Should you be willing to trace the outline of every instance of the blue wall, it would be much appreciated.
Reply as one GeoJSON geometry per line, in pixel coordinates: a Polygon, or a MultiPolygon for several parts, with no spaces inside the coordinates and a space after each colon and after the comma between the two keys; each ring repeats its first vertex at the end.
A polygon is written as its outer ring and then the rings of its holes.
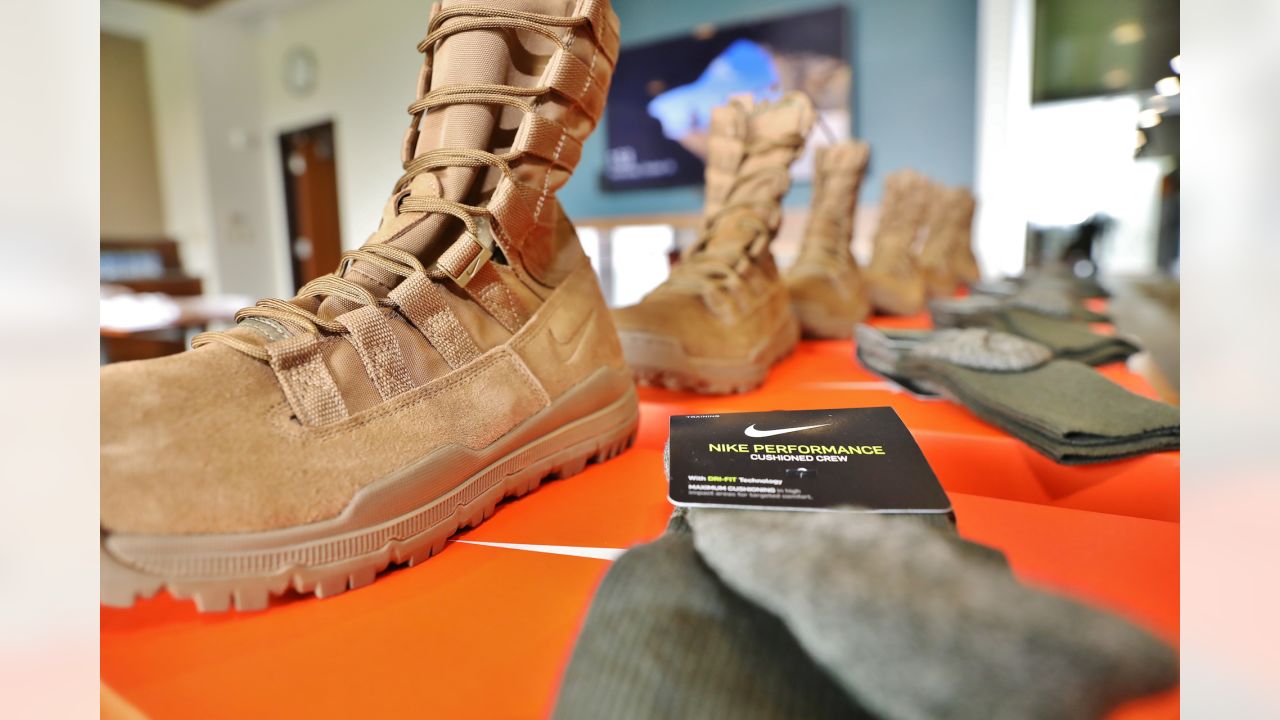
{"type": "MultiPolygon", "coordinates": [[[[977,16],[976,0],[842,0],[850,11],[849,43],[853,58],[854,134],[872,144],[871,170],[861,198],[874,203],[879,198],[881,178],[893,170],[910,166],[946,183],[972,185],[974,170],[977,16]]],[[[623,46],[644,43],[690,32],[693,27],[706,23],[730,24],[819,7],[830,7],[840,0],[613,0],[620,19],[623,46]]],[[[605,193],[599,185],[605,155],[604,122],[587,142],[582,161],[570,182],[559,194],[571,218],[699,211],[702,201],[701,186],[605,193]]],[[[784,202],[790,206],[809,202],[809,185],[795,185],[784,202]]]]}

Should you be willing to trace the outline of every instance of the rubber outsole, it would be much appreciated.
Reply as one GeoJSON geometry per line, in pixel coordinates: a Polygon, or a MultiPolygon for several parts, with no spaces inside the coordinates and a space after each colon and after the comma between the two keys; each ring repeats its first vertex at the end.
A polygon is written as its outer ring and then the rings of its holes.
{"type": "Polygon", "coordinates": [[[393,565],[415,566],[444,550],[450,537],[491,517],[502,500],[530,493],[545,480],[571,477],[591,464],[609,460],[633,445],[640,420],[634,389],[609,406],[532,441],[498,459],[444,495],[385,522],[339,535],[287,546],[254,548],[238,551],[200,549],[198,540],[186,543],[179,537],[168,549],[145,558],[122,556],[128,539],[104,534],[101,545],[101,604],[125,608],[164,589],[178,599],[192,599],[200,612],[263,610],[269,606],[271,597],[291,591],[326,598],[371,584],[382,571],[393,565]],[[260,572],[233,574],[187,574],[191,568],[260,568],[260,572]]]}
{"type": "Polygon", "coordinates": [[[619,334],[625,355],[639,384],[673,390],[716,395],[737,394],[755,389],[764,382],[770,369],[793,351],[800,340],[800,326],[789,311],[782,325],[750,358],[732,360],[701,358],[687,354],[677,338],[623,330],[619,334]]]}

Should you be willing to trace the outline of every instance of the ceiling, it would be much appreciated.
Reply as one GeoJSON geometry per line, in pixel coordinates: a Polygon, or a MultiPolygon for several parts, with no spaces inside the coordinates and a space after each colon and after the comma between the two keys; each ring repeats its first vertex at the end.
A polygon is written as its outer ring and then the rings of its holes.
{"type": "Polygon", "coordinates": [[[155,2],[160,2],[166,4],[184,7],[195,10],[199,10],[207,8],[220,2],[222,0],[152,0],[155,2]]]}
{"type": "Polygon", "coordinates": [[[173,7],[180,7],[199,12],[216,10],[223,18],[230,18],[252,23],[296,7],[312,3],[319,0],[149,0],[173,7]]]}

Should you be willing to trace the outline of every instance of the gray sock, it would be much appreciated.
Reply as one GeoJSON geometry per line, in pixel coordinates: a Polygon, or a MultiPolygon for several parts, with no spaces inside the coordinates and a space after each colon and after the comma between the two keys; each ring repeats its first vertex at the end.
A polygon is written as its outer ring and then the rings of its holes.
{"type": "Polygon", "coordinates": [[[694,509],[688,514],[698,552],[727,585],[780,618],[812,658],[868,709],[886,718],[1097,718],[1120,702],[1171,687],[1179,680],[1176,654],[1165,644],[1133,625],[1075,602],[1024,587],[1015,580],[998,556],[909,516],[895,515],[694,509]]]}
{"type": "Polygon", "coordinates": [[[608,572],[593,601],[560,688],[554,715],[558,720],[645,720],[663,718],[731,718],[743,720],[873,718],[810,658],[778,618],[729,589],[699,558],[683,513],[677,511],[663,537],[625,553],[608,572]]]}
{"type": "Polygon", "coordinates": [[[1000,552],[961,540],[945,516],[698,509],[677,509],[663,537],[626,552],[609,571],[595,597],[562,684],[555,712],[557,718],[849,718],[1097,718],[1121,702],[1174,686],[1178,682],[1177,656],[1166,644],[1116,617],[1017,584],[1000,552]]]}
{"type": "Polygon", "coordinates": [[[1100,365],[1124,360],[1140,349],[1137,344],[1123,337],[1096,333],[1087,324],[1101,320],[1096,313],[1064,317],[1047,314],[1041,310],[1010,304],[1006,302],[978,297],[932,302],[930,308],[933,322],[936,328],[987,328],[1020,336],[1048,346],[1056,358],[1076,360],[1091,365],[1100,365]]]}

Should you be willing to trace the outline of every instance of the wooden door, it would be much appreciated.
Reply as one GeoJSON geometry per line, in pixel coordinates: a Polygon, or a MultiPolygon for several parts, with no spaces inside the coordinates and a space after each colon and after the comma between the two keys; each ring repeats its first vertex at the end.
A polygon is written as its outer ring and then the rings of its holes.
{"type": "Polygon", "coordinates": [[[327,123],[283,134],[280,138],[289,226],[289,247],[295,288],[336,269],[342,251],[341,240],[333,124],[327,123]]]}

